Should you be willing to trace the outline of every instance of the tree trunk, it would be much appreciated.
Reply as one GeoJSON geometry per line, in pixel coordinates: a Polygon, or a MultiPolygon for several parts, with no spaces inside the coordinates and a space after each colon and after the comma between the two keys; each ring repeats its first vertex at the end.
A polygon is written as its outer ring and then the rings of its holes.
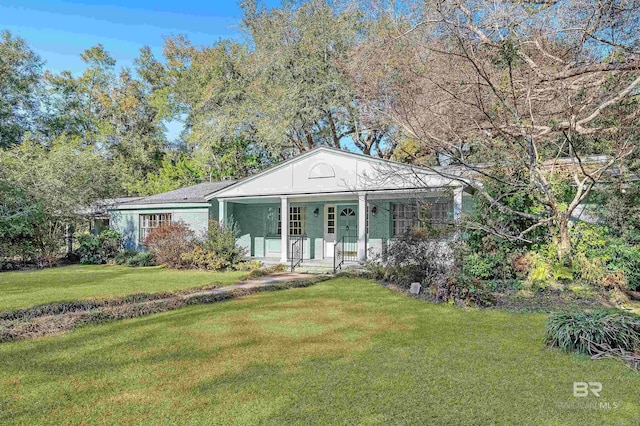
{"type": "Polygon", "coordinates": [[[66,255],[69,256],[73,253],[73,230],[72,225],[68,224],[67,223],[65,229],[66,251],[66,255]]]}
{"type": "Polygon", "coordinates": [[[558,234],[557,238],[558,256],[561,264],[568,266],[572,264],[572,251],[570,235],[569,230],[569,215],[562,214],[558,220],[558,234]]]}

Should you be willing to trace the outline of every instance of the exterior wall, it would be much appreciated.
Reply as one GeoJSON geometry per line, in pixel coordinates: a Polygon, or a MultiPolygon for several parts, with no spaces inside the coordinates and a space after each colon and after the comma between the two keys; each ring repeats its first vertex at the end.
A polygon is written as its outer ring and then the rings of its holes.
{"type": "MultiPolygon", "coordinates": [[[[386,245],[392,236],[392,202],[388,200],[375,200],[370,203],[369,222],[369,237],[367,250],[368,250],[367,257],[377,256],[381,254],[384,246],[386,245]],[[376,214],[372,213],[373,207],[376,207],[376,214]]],[[[394,200],[394,202],[403,202],[403,200],[394,200]]]]}
{"type": "Polygon", "coordinates": [[[109,212],[110,220],[110,228],[115,230],[121,233],[123,237],[123,242],[125,249],[132,250],[142,249],[139,241],[139,218],[141,214],[167,213],[172,213],[172,221],[182,221],[188,225],[196,234],[201,235],[207,231],[210,214],[210,209],[205,207],[195,208],[181,208],[174,206],[165,208],[136,209],[128,210],[112,210],[109,212]]]}
{"type": "MultiPolygon", "coordinates": [[[[247,255],[254,257],[279,257],[281,253],[281,240],[279,235],[268,228],[270,223],[267,219],[270,207],[276,215],[280,204],[244,204],[227,202],[227,216],[232,219],[238,228],[240,233],[237,241],[239,245],[245,248],[247,255]]],[[[324,219],[323,203],[291,203],[291,207],[303,205],[306,209],[306,237],[304,241],[304,259],[317,259],[323,257],[324,219]],[[315,209],[318,209],[318,216],[314,214],[315,209]]]]}
{"type": "Polygon", "coordinates": [[[463,194],[463,203],[462,208],[463,214],[468,214],[466,215],[473,213],[474,204],[474,200],[473,196],[465,192],[463,194]]]}
{"type": "MultiPolygon", "coordinates": [[[[239,230],[238,244],[245,248],[247,255],[258,258],[267,257],[281,257],[281,242],[280,235],[268,229],[269,225],[267,218],[270,207],[276,215],[280,205],[276,203],[262,204],[249,204],[228,202],[226,207],[227,217],[233,219],[239,230]]],[[[291,206],[306,206],[306,236],[304,242],[304,259],[324,259],[324,231],[325,225],[324,204],[336,205],[338,213],[344,205],[356,208],[358,200],[348,201],[339,201],[328,200],[320,202],[300,203],[291,203],[291,206]],[[314,213],[317,208],[318,216],[314,213]]],[[[369,218],[367,251],[369,257],[381,254],[383,249],[393,236],[392,209],[392,203],[404,203],[412,201],[408,199],[379,200],[369,200],[369,218]],[[375,215],[371,212],[376,207],[375,215]]],[[[453,220],[453,207],[448,217],[453,220]]]]}

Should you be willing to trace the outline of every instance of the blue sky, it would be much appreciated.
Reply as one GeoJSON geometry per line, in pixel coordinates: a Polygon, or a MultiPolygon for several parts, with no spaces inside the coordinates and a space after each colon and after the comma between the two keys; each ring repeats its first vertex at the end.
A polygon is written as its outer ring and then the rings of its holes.
{"type": "MultiPolygon", "coordinates": [[[[0,0],[0,27],[24,38],[39,55],[47,61],[47,68],[53,71],[70,70],[76,74],[84,68],[78,54],[100,42],[117,59],[120,66],[131,66],[141,46],[150,45],[156,54],[160,54],[164,36],[185,34],[196,44],[209,44],[220,39],[240,36],[238,26],[241,16],[241,11],[236,0],[207,1],[203,0],[132,0],[66,0],[62,1],[44,0],[0,0]]],[[[279,0],[268,0],[267,5],[279,4],[279,0]]]]}
{"type": "MultiPolygon", "coordinates": [[[[46,62],[45,68],[55,72],[69,70],[75,74],[81,73],[85,66],[78,55],[90,47],[101,42],[121,67],[133,67],[133,62],[142,46],[149,45],[160,58],[164,37],[185,33],[193,43],[198,45],[209,44],[224,38],[241,37],[239,26],[242,12],[236,0],[133,0],[67,0],[63,1],[45,0],[0,0],[0,29],[6,29],[26,40],[34,51],[38,53],[46,62]]],[[[182,128],[181,122],[168,123],[167,136],[174,141],[182,128]]],[[[266,6],[278,5],[280,0],[266,0],[266,6]]]]}

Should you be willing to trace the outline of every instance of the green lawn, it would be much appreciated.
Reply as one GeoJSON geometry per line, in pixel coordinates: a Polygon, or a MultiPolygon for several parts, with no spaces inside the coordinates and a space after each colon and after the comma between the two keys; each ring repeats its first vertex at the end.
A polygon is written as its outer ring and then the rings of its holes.
{"type": "Polygon", "coordinates": [[[158,267],[135,268],[123,266],[99,265],[79,265],[33,271],[0,273],[0,310],[6,310],[27,307],[44,303],[97,298],[99,299],[124,296],[132,293],[172,291],[212,284],[228,285],[237,282],[247,275],[247,272],[223,272],[219,273],[199,271],[185,271],[165,269],[158,267]]]}
{"type": "Polygon", "coordinates": [[[266,424],[595,424],[607,423],[636,424],[640,416],[640,375],[614,360],[596,361],[547,349],[543,344],[544,314],[516,314],[495,310],[465,310],[446,305],[436,305],[406,298],[368,281],[340,278],[303,289],[263,293],[228,302],[190,307],[153,316],[83,328],[62,336],[0,344],[0,423],[15,424],[115,423],[266,424]],[[602,382],[601,398],[573,398],[573,381],[602,382]],[[584,402],[619,404],[610,410],[559,406],[584,402]]]}

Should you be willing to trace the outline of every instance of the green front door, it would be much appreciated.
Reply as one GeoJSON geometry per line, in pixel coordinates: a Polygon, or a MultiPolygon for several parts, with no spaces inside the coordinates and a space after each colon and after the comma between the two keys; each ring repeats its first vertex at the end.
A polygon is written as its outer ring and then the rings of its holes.
{"type": "Polygon", "coordinates": [[[358,236],[357,221],[357,206],[353,205],[353,206],[338,206],[337,235],[337,242],[344,241],[344,251],[346,256],[353,256],[357,255],[357,240],[358,236]]]}

